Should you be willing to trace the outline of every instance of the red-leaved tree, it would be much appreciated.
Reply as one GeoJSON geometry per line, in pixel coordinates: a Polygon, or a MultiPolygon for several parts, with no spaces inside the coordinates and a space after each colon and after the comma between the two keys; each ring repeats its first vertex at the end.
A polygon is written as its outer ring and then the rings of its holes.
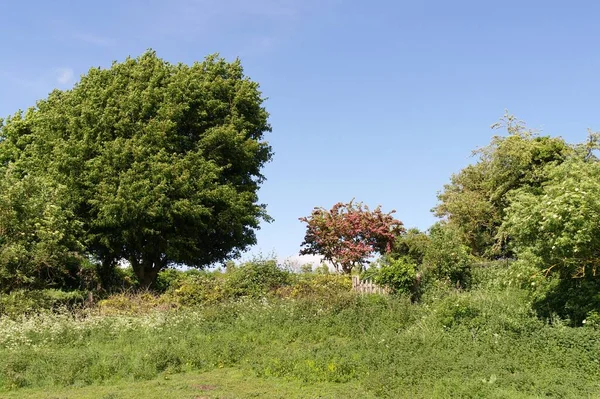
{"type": "Polygon", "coordinates": [[[383,213],[379,206],[371,212],[367,206],[360,203],[354,204],[352,200],[348,204],[337,203],[329,211],[323,208],[315,208],[310,216],[299,218],[300,221],[307,223],[307,230],[300,254],[322,255],[324,259],[331,262],[337,269],[349,274],[355,266],[363,267],[365,261],[375,253],[383,254],[391,250],[397,236],[405,231],[403,223],[391,216],[395,211],[383,213]]]}

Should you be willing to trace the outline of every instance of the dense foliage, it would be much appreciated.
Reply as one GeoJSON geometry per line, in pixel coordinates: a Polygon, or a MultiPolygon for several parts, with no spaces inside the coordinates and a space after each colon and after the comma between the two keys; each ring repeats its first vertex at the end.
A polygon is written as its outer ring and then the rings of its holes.
{"type": "Polygon", "coordinates": [[[390,252],[398,234],[404,231],[403,223],[391,216],[394,211],[384,214],[379,206],[372,211],[366,206],[361,203],[336,203],[330,211],[323,208],[315,208],[309,217],[300,217],[300,221],[307,223],[307,229],[300,254],[309,254],[322,255],[325,260],[332,262],[336,269],[340,269],[345,273],[351,273],[354,268],[363,268],[365,262],[375,253],[381,254],[390,252]]]}
{"type": "Polygon", "coordinates": [[[553,166],[546,169],[548,180],[540,189],[535,191],[523,189],[517,191],[511,197],[511,206],[506,210],[507,216],[501,230],[513,239],[511,241],[518,255],[530,254],[529,259],[534,261],[549,273],[555,272],[564,277],[588,277],[597,275],[600,267],[600,162],[573,159],[558,166],[553,166]]]}
{"type": "Polygon", "coordinates": [[[506,245],[506,238],[497,234],[505,216],[505,210],[509,203],[508,194],[519,188],[537,189],[548,179],[544,170],[547,165],[562,163],[568,156],[575,153],[574,149],[559,137],[540,136],[533,131],[526,129],[522,123],[510,115],[506,115],[499,124],[494,125],[495,128],[505,127],[508,133],[507,137],[495,136],[489,145],[473,153],[479,157],[476,163],[468,166],[452,176],[451,181],[438,196],[439,203],[434,210],[437,216],[442,217],[459,231],[464,241],[470,248],[474,255],[489,258],[512,256],[506,245]]]}
{"type": "Polygon", "coordinates": [[[4,178],[0,178],[0,292],[26,287],[32,289],[47,287],[78,288],[85,282],[87,261],[82,254],[84,249],[82,242],[82,223],[75,217],[72,206],[68,201],[68,192],[65,187],[47,179],[30,174],[18,179],[12,174],[13,170],[12,164],[6,171],[4,178]]]}
{"type": "Polygon", "coordinates": [[[394,258],[407,257],[417,264],[422,264],[425,253],[430,243],[430,236],[425,232],[423,232],[416,228],[410,228],[404,233],[397,236],[395,243],[390,254],[394,258]]]}
{"type": "Polygon", "coordinates": [[[460,289],[468,288],[470,284],[472,265],[475,258],[469,254],[469,249],[461,240],[460,235],[453,226],[445,223],[436,223],[426,233],[413,228],[402,234],[398,237],[393,251],[382,257],[367,270],[363,273],[363,277],[390,288],[392,292],[409,295],[413,302],[418,301],[423,292],[429,287],[438,283],[460,289]]]}
{"type": "Polygon", "coordinates": [[[464,287],[468,286],[471,272],[471,266],[473,259],[470,255],[468,249],[462,242],[457,231],[451,225],[441,224],[436,224],[430,229],[429,233],[430,239],[425,251],[422,263],[424,271],[437,280],[445,280],[458,287],[464,287]]]}
{"type": "Polygon", "coordinates": [[[130,58],[107,69],[93,68],[70,90],[53,92],[36,107],[7,119],[0,131],[0,173],[3,187],[18,185],[12,192],[3,189],[0,200],[0,251],[9,255],[0,256],[0,276],[18,277],[10,285],[25,286],[46,271],[52,276],[62,274],[65,268],[76,268],[76,259],[90,258],[100,263],[99,275],[106,283],[118,262],[125,260],[131,264],[140,283],[146,287],[154,282],[159,271],[170,265],[179,264],[200,267],[229,259],[256,242],[255,232],[261,220],[268,220],[264,206],[258,203],[257,191],[262,180],[261,167],[272,158],[271,148],[262,138],[270,128],[258,84],[245,77],[239,60],[230,63],[213,55],[191,66],[169,64],[150,51],[135,59],[130,58]],[[33,252],[32,260],[23,259],[23,252],[33,252]],[[29,226],[39,226],[32,234],[29,226]]]}
{"type": "Polygon", "coordinates": [[[392,292],[397,293],[409,294],[413,303],[418,299],[419,291],[419,286],[422,276],[419,270],[419,264],[409,257],[405,256],[397,258],[391,256],[387,256],[382,258],[372,267],[363,274],[364,278],[371,280],[380,285],[388,287],[392,292]]]}
{"type": "MultiPolygon", "coordinates": [[[[503,121],[509,132],[508,137],[494,137],[490,146],[478,151],[480,158],[477,163],[466,168],[452,178],[452,182],[439,197],[441,201],[436,210],[440,216],[444,216],[448,226],[455,229],[463,242],[468,245],[473,254],[485,257],[499,257],[516,259],[511,268],[520,275],[525,276],[531,286],[533,306],[540,316],[547,318],[559,317],[579,326],[587,319],[594,319],[600,310],[599,290],[600,244],[600,228],[598,224],[600,217],[600,166],[596,152],[599,148],[599,134],[591,131],[585,144],[569,144],[560,138],[541,137],[530,131],[524,130],[523,125],[510,115],[503,121]]],[[[447,258],[443,263],[451,264],[447,258]]]]}

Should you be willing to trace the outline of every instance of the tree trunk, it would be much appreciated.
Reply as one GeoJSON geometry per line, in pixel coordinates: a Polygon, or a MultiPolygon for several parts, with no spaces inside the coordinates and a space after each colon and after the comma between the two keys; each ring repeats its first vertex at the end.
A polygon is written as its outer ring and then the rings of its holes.
{"type": "Polygon", "coordinates": [[[141,288],[148,289],[150,289],[154,284],[156,280],[158,273],[161,270],[158,268],[150,267],[145,270],[143,276],[140,280],[140,282],[141,288]]]}
{"type": "MultiPolygon", "coordinates": [[[[108,256],[103,258],[97,270],[99,282],[98,280],[96,287],[95,286],[96,291],[102,291],[100,290],[108,291],[115,286],[116,276],[115,268],[117,267],[115,261],[112,257],[108,256]]],[[[88,289],[94,289],[94,287],[85,287],[88,289]]]]}
{"type": "Polygon", "coordinates": [[[154,284],[156,280],[159,271],[163,269],[164,265],[158,260],[154,261],[150,260],[147,261],[143,260],[141,262],[129,260],[140,285],[140,288],[146,289],[150,289],[154,284]]]}
{"type": "Polygon", "coordinates": [[[410,297],[411,303],[415,303],[419,301],[421,296],[421,286],[422,274],[421,272],[417,272],[415,278],[415,279],[411,288],[410,297]]]}

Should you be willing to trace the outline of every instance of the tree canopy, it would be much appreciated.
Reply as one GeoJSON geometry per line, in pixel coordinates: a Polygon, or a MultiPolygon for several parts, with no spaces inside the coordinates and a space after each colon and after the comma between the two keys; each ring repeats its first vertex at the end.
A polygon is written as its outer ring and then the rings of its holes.
{"type": "Polygon", "coordinates": [[[192,65],[170,64],[150,50],[137,58],[130,58],[107,69],[93,68],[70,90],[54,91],[34,108],[7,119],[0,133],[0,172],[4,179],[24,180],[32,175],[64,191],[56,205],[67,219],[72,218],[79,226],[77,240],[82,246],[81,255],[101,263],[100,273],[108,273],[120,260],[128,260],[142,285],[151,285],[160,269],[176,264],[200,267],[229,259],[256,242],[255,233],[261,220],[270,220],[263,205],[258,203],[257,191],[264,178],[260,170],[272,158],[272,151],[263,134],[271,129],[258,85],[245,76],[239,60],[228,62],[214,55],[192,65]]]}
{"type": "Polygon", "coordinates": [[[470,248],[474,255],[491,258],[511,256],[510,249],[506,246],[507,238],[497,234],[505,216],[505,210],[509,203],[508,195],[511,191],[524,187],[535,189],[541,187],[546,180],[545,167],[551,164],[559,164],[575,153],[575,149],[559,137],[541,136],[535,132],[525,128],[524,124],[507,113],[500,123],[491,126],[495,128],[507,128],[508,136],[495,136],[489,145],[473,152],[478,158],[476,163],[468,166],[452,176],[450,181],[438,195],[439,203],[434,209],[436,216],[443,218],[461,234],[463,240],[470,248]]]}
{"type": "Polygon", "coordinates": [[[501,230],[512,237],[512,245],[521,257],[531,260],[548,274],[555,273],[564,278],[579,277],[596,277],[600,270],[600,162],[575,158],[557,166],[549,166],[547,172],[549,181],[537,192],[523,188],[511,194],[506,218],[501,230]]]}
{"type": "Polygon", "coordinates": [[[386,253],[390,252],[397,237],[404,229],[402,222],[392,217],[393,211],[389,213],[382,213],[380,206],[372,211],[364,204],[351,202],[347,203],[336,203],[330,211],[323,208],[315,208],[309,217],[301,217],[300,221],[307,223],[307,229],[300,254],[310,254],[321,255],[333,264],[337,269],[349,274],[357,266],[362,268],[365,261],[375,253],[386,253]]]}

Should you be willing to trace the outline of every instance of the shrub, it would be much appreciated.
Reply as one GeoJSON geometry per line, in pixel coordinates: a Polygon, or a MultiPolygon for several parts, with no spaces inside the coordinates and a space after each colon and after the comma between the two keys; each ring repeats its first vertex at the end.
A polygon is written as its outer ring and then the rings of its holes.
{"type": "Polygon", "coordinates": [[[169,300],[169,297],[158,297],[147,291],[138,293],[130,292],[124,292],[112,295],[98,302],[97,307],[101,314],[108,315],[132,315],[143,314],[155,309],[165,309],[175,307],[178,305],[169,300]]]}
{"type": "Polygon", "coordinates": [[[519,257],[530,256],[547,275],[558,274],[561,279],[595,277],[598,270],[598,260],[600,256],[600,185],[598,177],[600,173],[600,162],[573,159],[558,166],[549,165],[544,169],[549,179],[540,190],[519,189],[509,196],[511,202],[506,211],[507,215],[501,229],[502,234],[511,238],[510,244],[515,250],[519,257]]]}
{"type": "Polygon", "coordinates": [[[158,273],[156,282],[153,287],[155,291],[162,293],[166,292],[171,286],[175,284],[186,276],[186,272],[172,268],[163,270],[158,273]]]}
{"type": "Polygon", "coordinates": [[[139,288],[139,283],[131,267],[125,267],[103,268],[100,263],[95,265],[95,274],[101,282],[96,286],[101,286],[103,292],[107,292],[112,293],[116,292],[129,291],[139,288]]]}
{"type": "Polygon", "coordinates": [[[434,278],[441,279],[446,279],[458,287],[464,288],[469,285],[471,275],[470,266],[473,260],[469,254],[469,250],[461,241],[460,236],[454,228],[446,224],[439,223],[430,228],[430,242],[426,249],[423,261],[424,271],[433,275],[434,278]]]}
{"type": "Polygon", "coordinates": [[[533,307],[539,316],[552,322],[557,317],[574,326],[581,326],[586,319],[596,320],[593,315],[600,313],[600,278],[596,277],[589,277],[577,279],[559,279],[555,277],[545,282],[544,287],[534,292],[533,301],[533,307]]]}
{"type": "Polygon", "coordinates": [[[450,292],[447,296],[428,303],[433,311],[431,315],[443,328],[458,327],[470,329],[472,334],[479,332],[483,334],[511,334],[519,338],[519,334],[535,332],[545,324],[541,321],[535,318],[525,291],[517,289],[509,288],[501,291],[490,291],[479,289],[463,292],[450,292]]]}
{"type": "Polygon", "coordinates": [[[413,259],[407,256],[404,256],[397,259],[386,257],[380,261],[378,267],[374,268],[371,272],[364,276],[370,278],[376,283],[380,285],[384,285],[392,289],[393,292],[409,294],[416,301],[419,289],[420,275],[417,270],[417,266],[413,259]]]}
{"type": "Polygon", "coordinates": [[[289,285],[291,281],[291,273],[279,267],[276,260],[256,259],[235,267],[231,267],[226,274],[226,285],[232,296],[237,297],[245,296],[254,297],[258,297],[266,295],[271,292],[273,292],[282,286],[289,285]]]}
{"type": "Polygon", "coordinates": [[[281,296],[289,296],[295,298],[324,298],[328,299],[349,293],[352,287],[351,276],[338,274],[303,274],[297,276],[294,282],[290,286],[284,287],[278,291],[281,296]]]}
{"type": "Polygon", "coordinates": [[[62,307],[71,308],[84,303],[86,297],[83,291],[73,291],[67,292],[54,289],[46,289],[44,290],[15,290],[8,294],[0,294],[0,315],[5,315],[9,317],[17,317],[22,315],[47,311],[55,310],[62,307]]]}
{"type": "Polygon", "coordinates": [[[211,273],[200,273],[196,274],[190,274],[179,280],[170,286],[170,288],[165,295],[178,304],[186,306],[191,306],[208,303],[216,303],[232,297],[232,292],[227,283],[227,276],[219,273],[209,274],[211,273]]]}
{"type": "Polygon", "coordinates": [[[572,146],[559,137],[540,136],[512,115],[506,114],[501,121],[492,127],[496,128],[505,127],[508,133],[506,137],[494,136],[489,145],[474,151],[477,162],[466,167],[451,177],[451,181],[438,195],[439,203],[434,210],[437,216],[442,217],[456,227],[462,241],[466,243],[475,255],[490,258],[513,255],[511,249],[505,246],[504,236],[498,234],[499,228],[506,216],[510,196],[519,189],[538,190],[548,178],[545,169],[547,165],[562,163],[572,152],[572,146]]]}
{"type": "Polygon", "coordinates": [[[473,263],[471,267],[471,288],[479,288],[487,290],[502,290],[511,287],[521,288],[529,290],[537,286],[540,281],[544,279],[537,269],[522,261],[515,261],[511,259],[501,259],[499,260],[473,263]]]}
{"type": "Polygon", "coordinates": [[[265,296],[276,292],[279,288],[290,285],[292,281],[292,274],[288,271],[281,268],[275,260],[256,259],[239,265],[229,264],[226,271],[205,272],[189,271],[172,278],[165,295],[179,304],[186,306],[220,302],[225,300],[243,297],[251,297],[255,298],[265,296]]]}
{"type": "Polygon", "coordinates": [[[418,265],[422,264],[425,253],[430,241],[429,235],[415,228],[411,228],[406,233],[398,235],[394,246],[390,255],[394,258],[399,258],[405,256],[411,258],[414,263],[418,265]]]}

